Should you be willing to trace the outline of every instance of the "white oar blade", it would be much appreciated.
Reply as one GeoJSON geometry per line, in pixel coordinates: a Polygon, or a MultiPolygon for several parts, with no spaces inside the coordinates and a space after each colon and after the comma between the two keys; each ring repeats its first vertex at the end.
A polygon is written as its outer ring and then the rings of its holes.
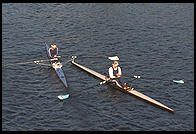
{"type": "Polygon", "coordinates": [[[58,99],[63,100],[68,98],[69,96],[69,94],[65,94],[67,95],[60,95],[59,94],[58,99]]]}
{"type": "Polygon", "coordinates": [[[173,80],[173,82],[178,83],[184,84],[183,83],[185,82],[182,80],[173,80]]]}

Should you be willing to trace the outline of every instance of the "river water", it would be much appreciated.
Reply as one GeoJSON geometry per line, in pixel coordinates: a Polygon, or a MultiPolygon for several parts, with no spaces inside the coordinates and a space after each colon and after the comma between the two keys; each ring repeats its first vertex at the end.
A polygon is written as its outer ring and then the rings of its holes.
{"type": "Polygon", "coordinates": [[[81,64],[103,74],[107,74],[108,69],[112,63],[106,57],[116,55],[120,58],[119,62],[123,72],[123,78],[138,91],[166,105],[175,110],[174,115],[168,112],[143,101],[135,97],[122,92],[107,85],[89,87],[100,82],[99,80],[68,63],[63,68],[68,82],[69,88],[65,89],[54,70],[47,66],[42,66],[34,64],[30,64],[11,66],[2,69],[2,131],[35,131],[39,130],[44,131],[53,131],[55,130],[70,131],[94,130],[103,131],[194,131],[194,21],[194,3],[164,3],[124,3],[120,4],[114,3],[82,3],[14,3],[2,3],[2,64],[31,61],[38,59],[47,59],[44,42],[56,42],[59,48],[59,53],[63,62],[70,60],[70,55],[75,55],[80,56],[75,60],[81,64]],[[174,79],[183,79],[185,84],[177,84],[167,81],[157,80],[133,79],[130,75],[140,75],[146,77],[159,78],[171,80],[174,79]],[[70,97],[63,101],[58,100],[57,95],[70,93],[70,97]]]}

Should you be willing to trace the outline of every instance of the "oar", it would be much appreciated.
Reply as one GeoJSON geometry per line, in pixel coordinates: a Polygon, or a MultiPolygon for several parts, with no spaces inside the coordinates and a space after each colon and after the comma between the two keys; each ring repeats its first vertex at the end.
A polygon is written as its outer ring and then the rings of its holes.
{"type": "Polygon", "coordinates": [[[101,85],[105,84],[106,83],[106,79],[105,81],[103,81],[97,84],[95,84],[86,88],[82,89],[83,90],[87,89],[101,85]]]}
{"type": "Polygon", "coordinates": [[[119,60],[118,56],[84,56],[80,55],[77,57],[86,58],[107,58],[111,60],[119,60]]]}
{"type": "Polygon", "coordinates": [[[61,100],[63,100],[69,98],[69,94],[65,94],[67,95],[62,95],[56,96],[61,100]]]}
{"type": "MultiPolygon", "coordinates": [[[[101,82],[100,82],[96,84],[90,86],[86,88],[81,89],[81,90],[85,90],[91,88],[101,85],[105,84],[107,81],[106,80],[101,82]]],[[[76,95],[78,95],[77,93],[76,95]]]]}
{"type": "Polygon", "coordinates": [[[135,75],[131,77],[138,79],[142,79],[155,80],[169,81],[171,82],[183,84],[184,82],[184,80],[171,80],[158,78],[154,78],[144,77],[135,75]]]}
{"type": "MultiPolygon", "coordinates": [[[[95,84],[92,85],[86,88],[80,89],[83,90],[88,89],[94,87],[105,84],[106,82],[107,81],[102,81],[102,82],[95,84]]],[[[69,94],[65,95],[60,95],[57,97],[61,100],[67,99],[69,96],[69,94]]],[[[74,96],[76,96],[81,93],[81,92],[77,94],[74,94],[74,96]]]]}
{"type": "Polygon", "coordinates": [[[71,60],[73,59],[69,60],[65,62],[61,63],[64,65],[71,61],[73,61],[71,60]]]}
{"type": "Polygon", "coordinates": [[[106,56],[84,56],[80,55],[82,56],[79,55],[78,57],[85,58],[106,58],[106,56]]]}
{"type": "Polygon", "coordinates": [[[37,64],[39,64],[41,62],[49,61],[53,59],[45,59],[41,60],[37,60],[25,62],[15,63],[10,63],[2,65],[4,66],[4,67],[16,65],[30,64],[34,63],[37,64]]]}

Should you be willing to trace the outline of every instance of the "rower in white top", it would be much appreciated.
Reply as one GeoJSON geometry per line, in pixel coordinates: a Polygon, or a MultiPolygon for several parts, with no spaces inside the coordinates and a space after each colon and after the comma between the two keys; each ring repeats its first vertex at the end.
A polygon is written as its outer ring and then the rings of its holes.
{"type": "Polygon", "coordinates": [[[58,61],[58,56],[59,58],[58,53],[58,48],[56,44],[57,43],[55,43],[51,45],[51,48],[50,46],[48,53],[49,51],[49,57],[52,59],[53,63],[54,63],[58,61]]]}
{"type": "Polygon", "coordinates": [[[122,75],[121,67],[120,67],[118,62],[119,60],[120,59],[116,56],[112,57],[107,57],[111,60],[114,61],[112,65],[109,69],[109,78],[106,78],[106,80],[110,80],[112,82],[117,83],[115,84],[122,88],[127,89],[131,89],[131,90],[135,89],[127,85],[128,84],[123,82],[121,77],[122,75]]]}

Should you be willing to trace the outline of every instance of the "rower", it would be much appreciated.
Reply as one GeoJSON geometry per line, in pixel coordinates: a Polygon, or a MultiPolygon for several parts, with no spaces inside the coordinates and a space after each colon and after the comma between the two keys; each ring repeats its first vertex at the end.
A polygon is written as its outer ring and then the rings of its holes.
{"type": "Polygon", "coordinates": [[[54,62],[57,62],[58,60],[58,55],[57,57],[58,53],[58,48],[56,44],[54,42],[54,45],[53,43],[49,49],[49,55],[51,59],[53,59],[54,62]]]}
{"type": "Polygon", "coordinates": [[[122,82],[121,76],[122,74],[122,72],[118,62],[119,58],[116,56],[114,57],[110,57],[109,59],[114,61],[113,65],[111,65],[113,66],[109,68],[109,80],[111,80],[111,82],[115,82],[118,86],[123,88],[127,90],[128,89],[132,89],[133,91],[133,88],[128,86],[127,83],[122,82]]]}

